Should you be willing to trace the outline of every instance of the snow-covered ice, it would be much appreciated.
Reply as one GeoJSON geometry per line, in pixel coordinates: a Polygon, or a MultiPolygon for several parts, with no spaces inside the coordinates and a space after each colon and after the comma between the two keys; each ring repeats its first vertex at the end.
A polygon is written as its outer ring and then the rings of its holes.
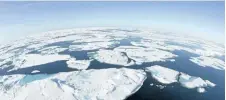
{"type": "Polygon", "coordinates": [[[39,73],[41,71],[37,70],[35,70],[30,73],[39,73]]]}
{"type": "Polygon", "coordinates": [[[206,90],[203,88],[199,88],[196,90],[200,93],[204,93],[206,90]]]}
{"type": "MultiPolygon", "coordinates": [[[[72,29],[52,31],[46,32],[40,35],[29,36],[19,40],[14,41],[10,43],[0,45],[0,70],[10,68],[9,66],[15,66],[14,68],[6,71],[15,70],[21,68],[30,67],[49,63],[62,60],[66,60],[69,68],[79,69],[79,71],[60,73],[52,75],[45,75],[41,74],[35,75],[6,75],[0,76],[0,98],[3,100],[16,100],[35,99],[39,100],[50,99],[72,100],[76,99],[81,100],[90,100],[101,99],[114,100],[123,99],[136,92],[141,87],[143,82],[146,78],[146,75],[144,71],[140,70],[122,68],[118,69],[117,68],[92,70],[82,70],[87,69],[91,61],[92,60],[77,60],[66,54],[62,55],[58,54],[58,53],[69,50],[68,52],[75,51],[91,50],[96,52],[89,53],[89,57],[105,63],[123,66],[127,66],[136,64],[139,65],[146,62],[166,62],[164,61],[177,62],[174,58],[178,56],[172,53],[173,51],[182,50],[199,56],[201,57],[193,57],[189,60],[203,67],[209,67],[224,71],[224,61],[217,58],[225,56],[225,46],[220,45],[212,42],[200,39],[190,38],[186,36],[178,36],[175,34],[167,34],[151,30],[141,29],[104,28],[78,28],[76,29],[72,29]],[[124,45],[122,40],[130,39],[129,43],[124,45]],[[133,37],[142,39],[133,40],[133,37]],[[110,50],[99,50],[101,49],[112,49],[110,50]],[[41,54],[31,54],[35,52],[41,54]],[[131,44],[133,46],[126,46],[131,44]]],[[[206,88],[213,87],[219,84],[212,83],[208,80],[195,76],[191,76],[168,68],[160,66],[152,66],[144,69],[146,71],[152,74],[155,79],[166,86],[171,83],[178,82],[184,87],[190,89],[197,89],[198,92],[202,93],[207,91],[206,88]]],[[[37,69],[32,72],[34,74],[39,72],[37,69]]],[[[164,85],[157,85],[162,89],[164,85]]],[[[153,86],[155,84],[149,84],[153,86]]]]}
{"type": "Polygon", "coordinates": [[[215,87],[217,85],[213,83],[208,80],[205,80],[206,84],[211,87],[215,87]]]}
{"type": "Polygon", "coordinates": [[[92,60],[76,60],[76,58],[71,58],[66,62],[69,68],[70,68],[81,70],[86,69],[89,67],[90,63],[92,60]]]}
{"type": "Polygon", "coordinates": [[[225,66],[224,61],[221,60],[216,58],[210,57],[201,56],[199,57],[193,57],[189,60],[203,67],[211,67],[218,70],[224,70],[225,68],[225,66]]]}
{"type": "Polygon", "coordinates": [[[163,84],[170,84],[175,82],[179,82],[183,87],[191,89],[197,88],[199,89],[202,88],[201,91],[198,90],[196,90],[200,92],[205,88],[203,87],[213,87],[216,85],[208,80],[203,80],[203,79],[199,77],[191,76],[187,74],[180,72],[180,75],[179,72],[168,68],[157,65],[155,65],[150,67],[145,68],[145,71],[151,73],[153,78],[155,79],[159,82],[163,84]]]}
{"type": "Polygon", "coordinates": [[[62,60],[67,60],[71,57],[68,55],[57,55],[59,54],[48,55],[32,54],[28,54],[26,55],[22,55],[16,59],[14,59],[13,63],[16,67],[15,66],[14,70],[19,68],[23,68],[30,67],[43,64],[49,63],[62,60]]]}
{"type": "MultiPolygon", "coordinates": [[[[8,95],[3,92],[1,92],[0,97],[4,99],[5,100],[26,100],[24,99],[31,100],[66,100],[97,100],[101,99],[108,100],[121,100],[126,98],[137,91],[142,85],[142,84],[146,78],[146,74],[144,71],[140,70],[129,69],[123,68],[119,69],[111,68],[112,69],[90,70],[85,70],[78,72],[79,71],[65,73],[65,72],[57,74],[51,77],[42,80],[36,81],[31,82],[16,89],[17,90],[12,90],[15,88],[11,88],[10,90],[15,95],[8,95]]],[[[15,84],[16,87],[19,84],[15,84]]]]}
{"type": "Polygon", "coordinates": [[[153,78],[164,84],[170,84],[176,82],[177,82],[177,77],[179,73],[179,72],[176,71],[168,68],[163,67],[158,65],[156,65],[149,67],[145,68],[146,73],[147,72],[150,72],[151,73],[153,78]]]}
{"type": "Polygon", "coordinates": [[[149,62],[160,61],[166,61],[167,59],[177,57],[177,55],[175,55],[170,52],[165,51],[153,48],[147,48],[132,46],[120,46],[116,48],[115,47],[114,51],[126,52],[129,58],[130,57],[132,60],[133,58],[136,62],[137,63],[149,62]]]}
{"type": "Polygon", "coordinates": [[[161,85],[157,85],[155,86],[161,89],[163,89],[167,86],[161,85]]]}
{"type": "Polygon", "coordinates": [[[198,77],[191,76],[183,73],[180,75],[179,81],[183,87],[189,88],[193,88],[206,87],[214,87],[215,86],[214,83],[211,82],[207,80],[203,80],[202,78],[198,77]]]}
{"type": "Polygon", "coordinates": [[[133,60],[129,59],[125,52],[122,52],[110,50],[98,50],[100,51],[89,53],[89,55],[90,57],[102,63],[105,63],[119,65],[126,66],[133,65],[135,62],[133,60]]]}

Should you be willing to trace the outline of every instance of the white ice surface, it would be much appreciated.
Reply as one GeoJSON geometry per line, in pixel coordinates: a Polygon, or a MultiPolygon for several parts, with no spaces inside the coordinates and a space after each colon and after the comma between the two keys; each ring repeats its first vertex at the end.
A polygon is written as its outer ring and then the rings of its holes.
{"type": "Polygon", "coordinates": [[[71,57],[68,55],[60,55],[56,54],[52,55],[48,55],[32,54],[28,54],[26,55],[22,55],[16,59],[13,60],[13,63],[16,67],[13,69],[23,68],[30,67],[43,64],[49,63],[62,60],[67,60],[71,57]]]}
{"type": "Polygon", "coordinates": [[[158,65],[156,65],[149,67],[145,68],[146,73],[147,72],[150,72],[152,75],[152,77],[161,83],[166,84],[170,84],[176,82],[177,82],[177,77],[179,73],[179,72],[176,71],[168,68],[163,67],[158,65]]]}
{"type": "MultiPolygon", "coordinates": [[[[74,72],[60,73],[48,78],[42,80],[36,81],[31,82],[18,88],[12,88],[8,91],[6,92],[11,92],[12,95],[6,94],[5,92],[1,92],[0,97],[4,99],[5,100],[100,100],[98,99],[107,100],[122,100],[126,98],[137,91],[141,87],[143,83],[146,78],[146,74],[144,71],[140,70],[128,69],[124,68],[118,69],[113,68],[109,69],[91,70],[76,71],[74,72]]],[[[18,86],[18,84],[13,84],[14,87],[18,86]]]]}
{"type": "Polygon", "coordinates": [[[179,81],[182,85],[183,86],[187,88],[191,88],[202,87],[207,87],[208,85],[206,82],[206,81],[199,77],[194,77],[186,74],[182,74],[180,77],[179,81]]]}
{"type": "Polygon", "coordinates": [[[30,73],[36,73],[41,72],[39,70],[35,70],[30,73]]]}
{"type": "Polygon", "coordinates": [[[225,65],[224,61],[221,60],[216,58],[210,57],[201,56],[199,57],[193,57],[189,60],[203,67],[211,67],[218,70],[224,70],[225,69],[225,65]]]}
{"type": "Polygon", "coordinates": [[[179,72],[168,68],[157,65],[155,65],[150,67],[145,68],[146,73],[147,72],[150,72],[151,73],[153,78],[157,80],[159,82],[163,84],[170,84],[175,82],[179,82],[183,87],[191,89],[198,88],[213,87],[216,85],[208,80],[203,80],[202,78],[188,75],[189,74],[181,73],[179,76],[179,72]]]}
{"type": "Polygon", "coordinates": [[[100,51],[89,53],[89,55],[90,57],[102,63],[105,63],[118,65],[127,66],[135,64],[133,63],[135,62],[131,60],[131,62],[127,56],[125,56],[127,55],[121,52],[110,50],[98,50],[100,51]]]}
{"type": "Polygon", "coordinates": [[[163,89],[167,86],[161,85],[156,85],[156,87],[158,87],[159,89],[163,89]]]}
{"type": "Polygon", "coordinates": [[[213,87],[217,86],[216,85],[216,84],[213,83],[208,80],[205,80],[208,86],[213,87]]]}
{"type": "Polygon", "coordinates": [[[87,69],[89,67],[91,60],[76,60],[75,58],[71,58],[66,62],[69,68],[77,69],[80,70],[87,69]]]}
{"type": "Polygon", "coordinates": [[[177,55],[175,55],[169,52],[153,48],[145,48],[133,46],[120,46],[116,48],[115,47],[114,51],[126,52],[128,56],[129,57],[135,60],[137,64],[138,63],[139,64],[145,62],[163,61],[166,61],[167,59],[177,57],[177,55]]]}
{"type": "Polygon", "coordinates": [[[197,88],[197,91],[200,93],[204,93],[206,91],[205,88],[197,88]]]}

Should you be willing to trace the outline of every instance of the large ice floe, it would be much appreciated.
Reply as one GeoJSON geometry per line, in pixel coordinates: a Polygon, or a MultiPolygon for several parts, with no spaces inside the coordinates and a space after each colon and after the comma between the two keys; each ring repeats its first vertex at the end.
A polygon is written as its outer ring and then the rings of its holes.
{"type": "Polygon", "coordinates": [[[38,65],[40,65],[52,62],[63,60],[67,60],[71,57],[68,55],[57,55],[59,54],[48,55],[32,54],[28,54],[26,55],[22,55],[16,59],[13,60],[13,65],[17,66],[13,69],[23,68],[30,67],[38,65]]]}
{"type": "Polygon", "coordinates": [[[155,66],[147,67],[145,70],[146,72],[150,72],[153,78],[157,80],[159,82],[163,84],[170,84],[175,82],[179,82],[183,87],[191,89],[197,88],[197,91],[201,93],[205,91],[205,87],[214,87],[215,85],[215,84],[207,80],[203,80],[203,79],[199,77],[191,76],[187,74],[180,72],[164,67],[157,65],[153,65],[155,66]]]}
{"type": "Polygon", "coordinates": [[[164,84],[170,84],[176,82],[177,82],[177,77],[179,73],[179,72],[174,70],[163,67],[156,65],[154,66],[148,67],[144,70],[147,72],[151,72],[153,78],[164,84]]]}
{"type": "Polygon", "coordinates": [[[163,61],[165,61],[171,58],[177,57],[177,55],[175,55],[170,52],[165,51],[157,49],[151,48],[147,48],[132,46],[120,46],[116,48],[115,47],[114,51],[126,52],[126,53],[128,56],[129,57],[134,60],[135,60],[137,64],[139,64],[145,62],[163,61]]]}
{"type": "Polygon", "coordinates": [[[91,60],[76,60],[76,58],[71,58],[66,62],[69,68],[77,69],[80,70],[87,69],[89,67],[91,60]]]}
{"type": "MultiPolygon", "coordinates": [[[[79,71],[64,73],[60,73],[53,76],[52,77],[37,81],[31,82],[27,84],[20,87],[15,88],[12,88],[10,90],[3,92],[3,90],[0,94],[1,99],[6,100],[101,100],[122,100],[126,98],[137,91],[142,85],[142,84],[146,78],[146,75],[144,71],[140,70],[127,69],[125,68],[120,69],[110,68],[112,69],[90,70],[86,70],[79,72],[79,71]],[[13,92],[13,94],[9,94],[8,92],[13,92]]],[[[15,87],[19,84],[14,84],[14,87],[15,87]]]]}
{"type": "Polygon", "coordinates": [[[126,53],[124,52],[115,51],[111,50],[100,50],[96,52],[93,52],[89,53],[89,56],[94,59],[102,63],[114,64],[116,65],[129,66],[134,64],[135,63],[134,60],[133,60],[129,58],[128,57],[126,53]]]}
{"type": "Polygon", "coordinates": [[[225,68],[224,64],[225,66],[224,61],[221,60],[213,57],[209,57],[202,56],[198,57],[193,57],[189,60],[201,66],[206,67],[210,67],[220,70],[224,70],[225,68]]]}

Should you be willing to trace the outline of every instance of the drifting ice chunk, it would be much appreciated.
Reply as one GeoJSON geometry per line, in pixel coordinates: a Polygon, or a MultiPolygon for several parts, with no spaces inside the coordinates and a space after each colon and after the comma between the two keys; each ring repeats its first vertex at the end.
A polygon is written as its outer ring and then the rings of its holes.
{"type": "Polygon", "coordinates": [[[175,62],[175,59],[171,59],[168,61],[175,62]]]}
{"type": "MultiPolygon", "coordinates": [[[[28,100],[32,99],[43,100],[99,100],[97,99],[105,100],[122,100],[126,98],[137,91],[141,87],[143,83],[146,78],[146,75],[144,71],[140,70],[128,69],[124,68],[120,69],[112,68],[111,69],[91,70],[85,70],[78,72],[73,72],[61,73],[57,74],[53,77],[38,81],[33,82],[23,86],[15,91],[15,96],[14,98],[12,94],[11,100],[23,100],[28,99],[28,100]],[[101,81],[96,81],[97,79],[101,81]]],[[[1,97],[5,96],[0,94],[0,98],[1,97]]]]}
{"type": "Polygon", "coordinates": [[[35,70],[30,73],[39,73],[41,71],[37,70],[35,70]]]}
{"type": "Polygon", "coordinates": [[[157,85],[155,86],[161,89],[163,89],[167,86],[160,85],[157,85]]]}
{"type": "Polygon", "coordinates": [[[225,68],[224,69],[225,65],[224,67],[224,61],[221,60],[216,58],[210,57],[201,56],[199,57],[193,57],[189,60],[203,67],[210,67],[220,70],[224,70],[225,68]]]}
{"type": "Polygon", "coordinates": [[[207,85],[207,84],[204,80],[199,77],[194,77],[187,75],[183,74],[180,76],[180,80],[179,81],[182,85],[183,86],[187,88],[191,88],[202,87],[206,87],[207,85]],[[185,79],[184,76],[189,77],[185,79]]]}
{"type": "Polygon", "coordinates": [[[153,86],[155,84],[151,83],[150,86],[153,86]]]}
{"type": "Polygon", "coordinates": [[[154,65],[156,66],[147,67],[145,70],[146,72],[150,72],[151,73],[153,78],[160,82],[164,84],[170,84],[176,82],[177,82],[177,77],[179,73],[179,72],[176,71],[168,68],[162,67],[158,65],[154,65]]]}
{"type": "Polygon", "coordinates": [[[14,60],[13,63],[16,67],[16,69],[19,68],[23,68],[39,65],[49,63],[62,60],[67,60],[71,57],[68,55],[56,55],[58,54],[50,55],[45,55],[33,54],[29,54],[27,55],[23,55],[19,57],[20,58],[14,60]]]}
{"type": "Polygon", "coordinates": [[[75,96],[74,98],[72,89],[68,86],[63,84],[60,86],[64,87],[65,90],[63,92],[62,89],[58,87],[57,83],[54,82],[50,80],[42,80],[40,81],[36,81],[29,84],[23,86],[19,91],[14,94],[16,94],[14,99],[12,100],[51,100],[75,100],[75,96]]]}
{"type": "Polygon", "coordinates": [[[191,76],[184,73],[179,74],[179,72],[174,70],[157,65],[149,67],[148,66],[145,70],[146,72],[150,72],[152,75],[152,77],[158,81],[163,84],[170,84],[175,82],[179,82],[183,87],[191,89],[198,88],[204,88],[202,89],[196,90],[199,92],[205,92],[202,90],[206,88],[203,87],[214,87],[215,85],[215,84],[207,80],[203,80],[202,78],[198,77],[191,76]]]}
{"type": "Polygon", "coordinates": [[[127,53],[117,52],[119,51],[105,50],[99,50],[99,51],[91,53],[89,53],[90,56],[98,61],[104,63],[114,64],[116,65],[129,66],[134,64],[134,61],[128,58],[126,54],[127,53]]]}
{"type": "Polygon", "coordinates": [[[131,46],[120,46],[116,48],[115,47],[114,51],[126,52],[128,56],[129,57],[135,60],[137,64],[140,64],[144,62],[148,62],[161,61],[166,61],[167,59],[176,57],[178,55],[175,55],[169,52],[153,48],[146,48],[131,46]]]}
{"type": "Polygon", "coordinates": [[[78,69],[78,70],[87,69],[90,64],[91,60],[77,60],[74,58],[69,59],[67,62],[66,62],[69,68],[78,69]]]}
{"type": "Polygon", "coordinates": [[[213,83],[208,80],[205,80],[208,86],[213,87],[217,86],[216,85],[216,84],[213,83]]]}
{"type": "Polygon", "coordinates": [[[202,78],[198,77],[191,76],[183,73],[180,75],[179,81],[182,85],[184,87],[189,88],[204,87],[208,87],[209,86],[210,87],[214,87],[215,85],[215,84],[207,80],[203,80],[202,78]]]}
{"type": "Polygon", "coordinates": [[[200,93],[204,93],[205,92],[205,88],[199,88],[196,90],[200,93]]]}

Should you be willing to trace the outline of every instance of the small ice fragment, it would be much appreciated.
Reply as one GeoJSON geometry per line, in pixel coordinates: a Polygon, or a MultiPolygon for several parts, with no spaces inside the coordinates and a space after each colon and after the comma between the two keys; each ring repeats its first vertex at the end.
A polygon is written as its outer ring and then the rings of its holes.
{"type": "Polygon", "coordinates": [[[37,70],[35,70],[30,73],[39,73],[41,71],[37,70]]]}
{"type": "Polygon", "coordinates": [[[205,91],[205,89],[200,87],[201,88],[197,88],[197,91],[200,93],[204,93],[205,91]]]}

